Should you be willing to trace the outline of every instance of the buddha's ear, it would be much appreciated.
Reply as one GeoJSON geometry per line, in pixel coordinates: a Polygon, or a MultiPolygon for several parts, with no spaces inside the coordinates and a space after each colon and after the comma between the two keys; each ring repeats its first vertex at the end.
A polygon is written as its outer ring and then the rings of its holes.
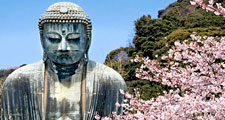
{"type": "Polygon", "coordinates": [[[39,28],[40,38],[41,44],[43,49],[43,28],[39,28]]]}
{"type": "Polygon", "coordinates": [[[87,53],[90,47],[91,42],[90,38],[86,38],[86,51],[87,53]]]}
{"type": "Polygon", "coordinates": [[[90,38],[86,38],[85,50],[84,57],[85,61],[87,62],[89,58],[88,53],[88,52],[90,45],[90,38]]]}
{"type": "Polygon", "coordinates": [[[47,61],[48,57],[45,51],[43,49],[43,60],[44,62],[47,61]]]}
{"type": "Polygon", "coordinates": [[[40,39],[43,50],[43,59],[44,63],[48,58],[47,55],[45,51],[45,47],[44,40],[43,31],[40,31],[40,39]]]}
{"type": "Polygon", "coordinates": [[[40,39],[43,50],[43,61],[45,62],[48,58],[48,57],[45,51],[45,45],[43,39],[44,41],[43,36],[43,32],[41,35],[40,33],[40,37],[41,41],[40,39]]]}
{"type": "Polygon", "coordinates": [[[43,49],[45,49],[44,39],[43,32],[42,30],[40,33],[40,38],[41,44],[43,49]]]}
{"type": "Polygon", "coordinates": [[[88,37],[87,35],[88,33],[87,29],[87,25],[84,25],[84,28],[86,29],[84,29],[86,41],[86,50],[85,48],[86,52],[87,54],[89,49],[90,48],[91,40],[91,33],[88,37]]]}

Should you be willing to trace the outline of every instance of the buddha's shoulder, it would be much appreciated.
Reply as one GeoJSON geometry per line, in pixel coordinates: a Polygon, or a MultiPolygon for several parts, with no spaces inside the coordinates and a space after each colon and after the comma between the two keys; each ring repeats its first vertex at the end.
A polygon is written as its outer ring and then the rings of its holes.
{"type": "Polygon", "coordinates": [[[127,90],[127,88],[124,80],[120,74],[111,68],[107,66],[93,61],[89,61],[88,66],[90,67],[88,67],[90,71],[89,70],[90,74],[95,74],[92,76],[98,76],[103,79],[98,79],[103,81],[101,81],[101,83],[105,83],[105,85],[109,85],[107,86],[112,88],[110,89],[116,89],[121,88],[119,89],[127,90]]]}
{"type": "Polygon", "coordinates": [[[89,61],[88,66],[89,66],[89,70],[94,72],[97,73],[101,74],[103,76],[113,78],[119,79],[123,80],[123,79],[119,73],[113,69],[103,64],[97,62],[91,61],[89,61]]]}
{"type": "Polygon", "coordinates": [[[24,79],[31,76],[36,74],[40,74],[42,70],[43,66],[43,61],[38,61],[38,62],[30,64],[28,64],[17,69],[10,74],[7,78],[5,82],[6,83],[16,81],[23,79],[24,79]]]}
{"type": "Polygon", "coordinates": [[[96,71],[108,73],[106,72],[114,73],[118,73],[116,71],[109,67],[103,64],[93,61],[89,61],[88,64],[90,72],[91,71],[96,71]]]}

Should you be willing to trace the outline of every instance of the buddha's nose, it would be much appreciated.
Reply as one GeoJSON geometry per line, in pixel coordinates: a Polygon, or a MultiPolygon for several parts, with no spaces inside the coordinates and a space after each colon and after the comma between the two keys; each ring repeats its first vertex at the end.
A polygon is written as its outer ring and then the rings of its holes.
{"type": "Polygon", "coordinates": [[[65,38],[62,38],[61,42],[60,42],[58,50],[63,51],[69,51],[70,49],[68,43],[65,38]]]}

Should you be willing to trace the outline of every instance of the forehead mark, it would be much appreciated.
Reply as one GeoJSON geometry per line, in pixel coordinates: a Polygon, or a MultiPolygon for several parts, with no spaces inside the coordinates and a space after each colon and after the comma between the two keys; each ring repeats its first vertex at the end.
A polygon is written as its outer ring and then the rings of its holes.
{"type": "Polygon", "coordinates": [[[66,33],[66,29],[64,28],[62,28],[62,34],[65,35],[66,33]]]}

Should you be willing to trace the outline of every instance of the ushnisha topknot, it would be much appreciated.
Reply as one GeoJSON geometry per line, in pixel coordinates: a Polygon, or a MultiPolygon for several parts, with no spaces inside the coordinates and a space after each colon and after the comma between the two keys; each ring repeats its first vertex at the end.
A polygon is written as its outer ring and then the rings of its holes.
{"type": "Polygon", "coordinates": [[[59,2],[50,6],[42,16],[40,17],[39,22],[39,27],[40,33],[42,36],[43,28],[43,24],[46,23],[69,23],[80,24],[84,24],[86,28],[86,36],[88,40],[91,40],[91,34],[92,26],[90,18],[88,16],[81,7],[73,3],[69,2],[59,2]]]}

